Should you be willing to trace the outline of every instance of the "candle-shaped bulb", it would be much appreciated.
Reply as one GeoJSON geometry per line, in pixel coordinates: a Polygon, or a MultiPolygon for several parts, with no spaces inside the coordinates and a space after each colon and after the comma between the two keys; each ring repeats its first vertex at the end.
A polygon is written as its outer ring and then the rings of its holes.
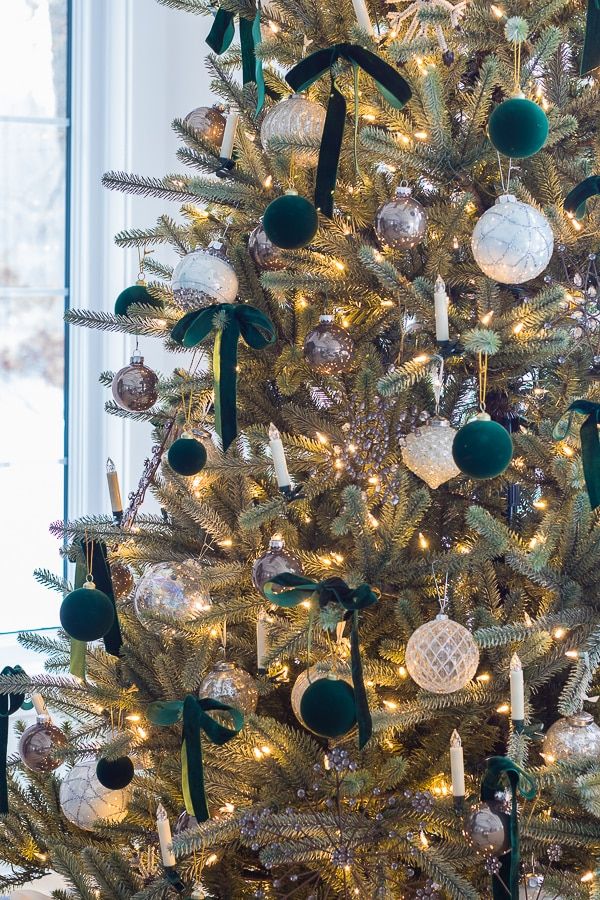
{"type": "Polygon", "coordinates": [[[522,665],[521,661],[519,657],[516,653],[513,653],[510,663],[510,668],[511,672],[516,671],[522,670],[522,665]]]}
{"type": "Polygon", "coordinates": [[[445,282],[439,273],[435,281],[434,294],[434,306],[436,333],[436,340],[440,342],[444,342],[449,340],[448,307],[449,299],[446,290],[445,282]]]}
{"type": "Polygon", "coordinates": [[[156,813],[156,818],[157,828],[163,865],[168,868],[173,868],[176,864],[176,858],[172,849],[172,837],[170,825],[167,813],[163,805],[159,802],[156,813]]]}
{"type": "Polygon", "coordinates": [[[280,439],[280,433],[276,426],[271,422],[269,426],[269,439],[271,440],[280,439]]]}
{"type": "Polygon", "coordinates": [[[515,652],[510,659],[510,688],[511,710],[511,718],[516,731],[522,731],[524,725],[525,711],[524,684],[524,678],[521,660],[515,652]]]}
{"type": "Polygon", "coordinates": [[[123,513],[123,507],[117,470],[113,461],[109,456],[106,463],[106,474],[110,498],[111,508],[113,515],[119,522],[122,517],[123,513]]]}
{"type": "Polygon", "coordinates": [[[273,620],[271,616],[263,609],[258,611],[256,627],[257,665],[257,671],[262,672],[267,672],[267,658],[270,650],[269,641],[269,627],[273,620]]]}
{"type": "Polygon", "coordinates": [[[445,292],[445,286],[446,288],[445,282],[440,274],[438,273],[435,283],[435,291],[441,291],[445,292]]]}
{"type": "Polygon", "coordinates": [[[373,35],[373,27],[369,17],[369,15],[365,0],[352,0],[352,2],[358,25],[361,29],[369,34],[373,35]]]}
{"type": "Polygon", "coordinates": [[[106,469],[107,475],[116,472],[116,467],[113,460],[109,457],[107,459],[106,465],[106,469]]]}
{"type": "Polygon", "coordinates": [[[283,445],[279,431],[273,423],[270,423],[269,430],[269,443],[273,465],[278,486],[281,490],[291,488],[291,480],[287,466],[287,462],[283,445]]]}
{"type": "Polygon", "coordinates": [[[160,801],[157,806],[156,817],[157,821],[164,821],[168,819],[167,813],[164,807],[160,801]]]}
{"type": "Polygon", "coordinates": [[[455,728],[451,735],[450,742],[450,746],[454,748],[455,747],[462,747],[462,741],[458,732],[455,728]]]}
{"type": "Polygon", "coordinates": [[[455,798],[463,798],[465,794],[464,761],[462,743],[459,733],[454,729],[450,739],[450,760],[452,787],[452,793],[455,798]]]}
{"type": "Polygon", "coordinates": [[[33,704],[38,718],[50,719],[50,718],[44,699],[40,693],[35,692],[31,694],[31,700],[33,704]]]}
{"type": "Polygon", "coordinates": [[[220,158],[227,160],[232,159],[235,136],[239,117],[238,111],[233,110],[228,113],[226,118],[226,122],[220,150],[220,158]]]}

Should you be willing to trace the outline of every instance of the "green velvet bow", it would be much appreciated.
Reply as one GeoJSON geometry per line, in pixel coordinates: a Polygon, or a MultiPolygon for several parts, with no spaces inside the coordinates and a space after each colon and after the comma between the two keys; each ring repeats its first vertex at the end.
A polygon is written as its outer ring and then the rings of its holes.
{"type": "MultiPolygon", "coordinates": [[[[253,20],[239,16],[239,26],[242,61],[242,72],[243,84],[250,83],[255,83],[257,88],[257,101],[256,114],[260,112],[264,103],[265,93],[265,84],[261,61],[256,55],[255,49],[261,43],[260,13],[258,10],[253,20]]],[[[218,56],[224,53],[229,47],[232,42],[235,32],[234,19],[235,13],[219,7],[210,31],[205,41],[218,56]]]]}
{"type": "MultiPolygon", "coordinates": [[[[33,705],[30,701],[25,701],[25,693],[9,693],[0,694],[0,814],[8,813],[9,809],[8,802],[8,790],[6,769],[9,725],[9,716],[20,709],[26,710],[31,709],[33,705]]],[[[12,677],[17,676],[26,676],[25,672],[19,664],[13,667],[5,666],[1,671],[0,675],[12,677]]]]}
{"type": "MultiPolygon", "coordinates": [[[[395,69],[375,54],[358,45],[347,43],[340,43],[316,51],[296,64],[286,75],[286,80],[296,92],[305,90],[326,72],[330,72],[331,88],[317,168],[315,191],[315,205],[325,215],[331,218],[333,214],[333,201],[346,115],[346,100],[337,87],[332,69],[339,59],[344,59],[351,63],[356,73],[360,68],[375,80],[377,88],[387,102],[395,109],[402,109],[412,96],[409,84],[395,69]]],[[[355,91],[357,81],[355,76],[355,91]]]]}
{"type": "Polygon", "coordinates": [[[600,441],[598,433],[598,425],[600,421],[600,404],[582,398],[573,402],[568,408],[565,420],[564,416],[556,426],[553,433],[555,438],[561,440],[568,434],[574,412],[582,413],[587,416],[580,428],[580,436],[582,460],[585,482],[592,511],[600,505],[600,441]]]}
{"type": "Polygon", "coordinates": [[[583,218],[586,212],[586,201],[595,195],[600,194],[600,175],[593,175],[586,178],[572,189],[565,198],[564,203],[564,209],[579,219],[583,218]]]}
{"type": "Polygon", "coordinates": [[[584,75],[600,65],[600,4],[599,0],[588,0],[587,4],[586,23],[584,38],[584,45],[581,59],[580,70],[580,74],[584,75]]]}
{"type": "Polygon", "coordinates": [[[502,856],[500,872],[492,876],[493,900],[519,900],[520,854],[517,801],[517,790],[526,799],[530,800],[536,795],[536,784],[534,779],[507,757],[495,756],[488,759],[487,766],[481,784],[481,800],[485,802],[495,801],[497,792],[503,789],[503,775],[509,781],[512,801],[509,822],[509,839],[510,849],[502,856]]]}
{"type": "Polygon", "coordinates": [[[267,599],[278,606],[290,608],[313,596],[318,598],[319,607],[323,608],[331,602],[337,602],[346,610],[345,619],[351,619],[351,670],[354,689],[359,737],[359,749],[363,748],[372,735],[372,722],[364,682],[359,642],[358,612],[378,602],[378,596],[368,584],[363,583],[354,589],[350,588],[344,580],[338,577],[331,577],[320,582],[295,573],[286,572],[276,576],[262,587],[267,599]],[[284,591],[277,591],[275,587],[285,587],[284,591]]]}
{"type": "Polygon", "coordinates": [[[189,693],[183,701],[158,701],[150,704],[147,708],[147,717],[154,725],[169,726],[183,718],[182,746],[181,750],[182,788],[186,811],[200,822],[206,821],[209,817],[205,790],[201,738],[203,732],[212,743],[221,746],[236,736],[241,730],[244,724],[244,717],[242,712],[236,708],[210,698],[197,698],[189,693]],[[233,729],[223,726],[207,714],[212,711],[220,711],[229,713],[233,722],[233,729]]]}
{"type": "Polygon", "coordinates": [[[237,435],[237,351],[240,334],[251,349],[262,349],[274,342],[276,338],[275,330],[271,321],[262,311],[248,304],[221,303],[188,313],[181,318],[170,332],[173,340],[187,348],[194,347],[203,341],[216,326],[218,330],[214,341],[213,356],[215,423],[216,429],[221,438],[224,451],[228,448],[237,435]]]}

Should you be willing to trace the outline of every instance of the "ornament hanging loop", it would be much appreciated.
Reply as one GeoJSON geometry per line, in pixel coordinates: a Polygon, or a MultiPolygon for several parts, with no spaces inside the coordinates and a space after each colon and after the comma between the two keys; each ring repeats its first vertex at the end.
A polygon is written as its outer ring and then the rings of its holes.
{"type": "Polygon", "coordinates": [[[446,569],[443,591],[442,590],[435,571],[434,563],[432,561],[431,568],[435,587],[439,606],[440,608],[440,615],[446,615],[446,611],[449,602],[448,593],[449,572],[446,569]]]}
{"type": "Polygon", "coordinates": [[[479,351],[478,356],[478,365],[479,371],[478,375],[479,381],[479,408],[481,413],[485,412],[486,406],[485,400],[487,391],[488,365],[489,358],[488,354],[482,351],[479,351]]]}

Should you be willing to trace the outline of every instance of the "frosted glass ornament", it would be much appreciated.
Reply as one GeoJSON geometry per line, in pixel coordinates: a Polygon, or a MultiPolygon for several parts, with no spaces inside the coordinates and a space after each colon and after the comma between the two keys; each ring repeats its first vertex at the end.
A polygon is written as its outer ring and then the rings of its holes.
{"type": "Polygon", "coordinates": [[[396,190],[395,198],[381,205],[377,211],[375,219],[375,231],[381,243],[394,249],[407,250],[417,245],[425,237],[427,225],[427,216],[425,208],[415,199],[411,195],[411,188],[402,184],[396,190]]]}
{"type": "Polygon", "coordinates": [[[97,758],[91,757],[78,762],[67,774],[60,786],[59,796],[60,806],[65,817],[73,824],[84,830],[92,831],[101,820],[117,824],[127,816],[127,809],[131,796],[131,787],[120,790],[111,790],[101,785],[96,776],[97,758]]]}
{"type": "Polygon", "coordinates": [[[183,307],[200,308],[220,303],[235,303],[238,291],[238,279],[226,256],[223,243],[214,240],[207,248],[198,248],[186,254],[176,266],[173,272],[171,284],[175,300],[183,307]]]}
{"type": "Polygon", "coordinates": [[[229,661],[219,661],[203,679],[198,688],[198,694],[200,698],[210,698],[239,709],[246,716],[255,712],[258,701],[258,690],[255,682],[251,675],[240,667],[229,661]]]}
{"type": "Polygon", "coordinates": [[[189,621],[210,608],[212,604],[209,592],[200,585],[201,565],[196,559],[189,559],[181,562],[161,563],[149,567],[138,583],[134,596],[134,605],[137,616],[145,627],[160,633],[162,629],[159,623],[152,620],[152,615],[164,615],[177,618],[183,623],[189,621]]]}
{"type": "Polygon", "coordinates": [[[439,614],[435,619],[419,627],[410,637],[406,647],[405,662],[409,675],[420,687],[431,692],[443,694],[452,693],[466,686],[473,677],[479,663],[479,650],[469,630],[444,614],[439,614]]]}
{"type": "Polygon", "coordinates": [[[569,760],[575,757],[592,759],[600,757],[600,728],[595,722],[591,714],[583,711],[573,715],[559,719],[548,730],[543,742],[542,754],[547,765],[562,760],[569,760]]]}
{"type": "Polygon", "coordinates": [[[551,227],[545,216],[533,207],[519,200],[512,194],[502,194],[496,201],[495,205],[486,211],[477,222],[472,235],[472,250],[476,262],[486,276],[505,284],[521,284],[534,278],[545,270],[552,256],[554,239],[551,227]]]}
{"type": "Polygon", "coordinates": [[[307,166],[316,164],[325,121],[326,111],[321,105],[309,100],[303,94],[294,94],[278,103],[267,112],[261,126],[260,137],[263,148],[275,153],[279,147],[273,145],[275,141],[292,143],[309,140],[317,145],[314,149],[294,149],[294,160],[297,164],[307,166]]]}
{"type": "Polygon", "coordinates": [[[456,431],[444,417],[434,416],[425,424],[406,436],[405,445],[402,450],[402,457],[405,464],[413,473],[426,482],[430,488],[435,489],[444,483],[460,474],[460,471],[454,462],[452,454],[452,447],[456,431]]]}

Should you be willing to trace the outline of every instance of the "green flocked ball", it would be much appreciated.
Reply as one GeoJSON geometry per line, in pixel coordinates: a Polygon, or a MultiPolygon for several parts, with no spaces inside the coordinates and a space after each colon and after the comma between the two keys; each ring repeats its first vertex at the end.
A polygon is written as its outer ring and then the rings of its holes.
{"type": "Polygon", "coordinates": [[[66,595],[61,605],[59,616],[61,624],[65,632],[74,639],[86,642],[99,639],[106,635],[114,623],[114,607],[109,597],[104,593],[94,588],[79,588],[66,595]]]}
{"type": "Polygon", "coordinates": [[[113,760],[109,760],[105,758],[99,758],[96,769],[96,776],[99,782],[105,787],[111,790],[119,790],[125,788],[132,780],[134,776],[134,766],[132,760],[127,756],[123,756],[113,760]]]}
{"type": "Polygon", "coordinates": [[[148,291],[144,285],[136,284],[127,288],[120,293],[115,303],[115,314],[124,316],[128,315],[129,306],[136,305],[151,306],[160,309],[162,305],[161,301],[153,297],[148,291]]]}
{"type": "Polygon", "coordinates": [[[168,461],[170,466],[176,473],[186,476],[191,476],[196,474],[202,470],[206,463],[207,459],[207,453],[203,444],[194,438],[186,437],[181,437],[173,442],[168,451],[168,461]]]}
{"type": "Polygon", "coordinates": [[[287,193],[272,201],[265,211],[263,218],[263,228],[270,241],[276,246],[283,249],[298,249],[307,246],[315,235],[318,229],[318,216],[314,205],[307,199],[295,193],[287,193]]]}
{"type": "Polygon", "coordinates": [[[517,159],[530,157],[539,151],[544,145],[547,139],[549,127],[548,120],[544,111],[537,103],[523,97],[515,97],[504,101],[496,107],[489,118],[488,127],[489,139],[496,150],[505,156],[517,159]]]}
{"type": "Polygon", "coordinates": [[[486,479],[498,476],[508,467],[513,455],[513,446],[510,434],[504,427],[495,421],[484,419],[474,419],[458,430],[453,442],[452,453],[454,461],[462,473],[474,479],[486,479]]]}
{"type": "Polygon", "coordinates": [[[303,722],[309,730],[322,737],[335,738],[346,734],[356,725],[356,709],[354,688],[344,680],[338,679],[322,678],[309,685],[303,694],[300,704],[300,715],[303,722]]]}

